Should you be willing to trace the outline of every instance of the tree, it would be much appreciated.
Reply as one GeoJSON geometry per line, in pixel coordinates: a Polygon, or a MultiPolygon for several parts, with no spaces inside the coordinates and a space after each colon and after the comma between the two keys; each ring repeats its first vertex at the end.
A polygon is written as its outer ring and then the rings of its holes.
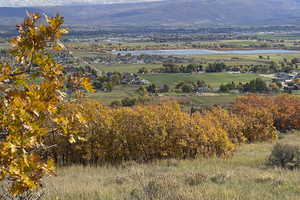
{"type": "Polygon", "coordinates": [[[185,93],[189,93],[193,92],[194,88],[193,89],[193,85],[189,84],[184,84],[181,88],[182,92],[185,93]]]}
{"type": "Polygon", "coordinates": [[[163,87],[160,92],[165,93],[169,92],[170,91],[170,87],[166,84],[164,84],[163,87]]]}
{"type": "Polygon", "coordinates": [[[291,61],[292,64],[296,64],[300,62],[300,59],[298,58],[293,58],[291,61]]]}
{"type": "Polygon", "coordinates": [[[146,88],[149,93],[157,93],[158,91],[158,90],[155,84],[152,84],[150,85],[146,88]]]}
{"type": "Polygon", "coordinates": [[[142,86],[141,86],[137,89],[136,93],[137,91],[137,95],[138,94],[142,97],[148,96],[148,92],[146,88],[142,86]]]}
{"type": "Polygon", "coordinates": [[[62,17],[58,15],[52,18],[45,16],[47,24],[40,24],[41,15],[37,14],[28,14],[23,23],[17,27],[19,35],[10,41],[12,48],[11,55],[15,57],[15,63],[11,64],[5,63],[0,65],[0,176],[0,181],[6,178],[12,182],[10,191],[14,194],[19,194],[31,189],[41,186],[41,178],[46,174],[54,175],[54,162],[43,157],[43,152],[48,149],[44,142],[44,138],[50,134],[68,137],[70,142],[74,142],[78,138],[76,134],[76,130],[71,130],[69,125],[73,119],[77,119],[82,123],[86,122],[80,113],[73,113],[73,118],[64,118],[59,107],[67,101],[65,89],[67,79],[72,82],[75,93],[72,98],[79,97],[83,88],[93,92],[92,86],[88,78],[72,77],[67,77],[63,72],[63,66],[57,64],[51,56],[51,53],[63,49],[63,45],[58,40],[69,31],[61,27],[64,21],[62,17]]]}
{"type": "Polygon", "coordinates": [[[261,92],[259,93],[267,92],[268,90],[268,88],[266,82],[260,78],[255,78],[257,79],[252,80],[248,83],[244,84],[242,87],[242,91],[245,92],[261,92]]]}
{"type": "Polygon", "coordinates": [[[220,92],[224,92],[225,93],[229,92],[229,87],[228,89],[227,85],[225,85],[221,84],[219,90],[220,92]]]}
{"type": "Polygon", "coordinates": [[[208,66],[205,71],[208,72],[221,72],[225,70],[226,69],[226,65],[223,63],[209,63],[208,66]]]}
{"type": "Polygon", "coordinates": [[[143,67],[139,69],[138,72],[139,73],[144,74],[149,73],[149,70],[145,67],[143,67]]]}

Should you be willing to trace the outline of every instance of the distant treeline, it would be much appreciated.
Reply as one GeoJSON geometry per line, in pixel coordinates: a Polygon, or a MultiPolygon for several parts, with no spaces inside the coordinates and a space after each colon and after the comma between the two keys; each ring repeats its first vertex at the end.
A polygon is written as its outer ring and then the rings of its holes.
{"type": "Polygon", "coordinates": [[[144,67],[138,70],[139,73],[147,73],[151,72],[166,73],[182,73],[205,72],[209,73],[222,72],[226,72],[226,71],[246,73],[248,72],[259,73],[271,73],[284,72],[288,73],[294,70],[299,69],[298,65],[300,62],[300,58],[294,58],[290,60],[284,59],[278,62],[270,61],[269,64],[263,64],[233,65],[235,66],[228,65],[223,62],[208,63],[205,67],[203,64],[195,64],[181,65],[170,63],[163,64],[161,68],[155,69],[150,70],[144,67]]]}

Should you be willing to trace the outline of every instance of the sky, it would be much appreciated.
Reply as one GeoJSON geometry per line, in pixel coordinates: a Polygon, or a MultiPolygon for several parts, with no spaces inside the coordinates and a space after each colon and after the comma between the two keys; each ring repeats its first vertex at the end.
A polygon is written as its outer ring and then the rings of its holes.
{"type": "Polygon", "coordinates": [[[0,7],[20,7],[25,6],[50,6],[59,5],[86,4],[101,4],[106,3],[104,4],[117,3],[125,3],[142,2],[159,1],[161,0],[0,0],[0,7]]]}

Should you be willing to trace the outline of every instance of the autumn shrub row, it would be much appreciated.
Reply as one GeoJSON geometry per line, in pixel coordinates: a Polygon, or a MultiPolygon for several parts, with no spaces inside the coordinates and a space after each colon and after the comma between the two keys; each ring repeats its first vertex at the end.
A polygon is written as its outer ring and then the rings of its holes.
{"type": "Polygon", "coordinates": [[[166,158],[194,158],[199,155],[208,156],[214,155],[221,156],[227,156],[231,154],[235,146],[229,137],[228,133],[221,125],[209,120],[204,116],[200,114],[196,114],[191,116],[187,113],[181,111],[180,106],[176,103],[164,103],[159,105],[137,106],[133,108],[127,108],[111,109],[93,101],[86,101],[79,103],[72,103],[66,106],[66,115],[72,116],[71,112],[75,112],[78,108],[88,119],[87,124],[77,128],[77,117],[74,121],[73,125],[76,130],[80,130],[79,134],[84,140],[79,141],[71,145],[65,137],[49,137],[47,142],[51,145],[54,144],[58,145],[49,154],[58,161],[64,164],[73,163],[92,163],[96,164],[106,162],[120,162],[126,160],[134,160],[143,161],[166,158]]]}
{"type": "Polygon", "coordinates": [[[272,121],[275,128],[280,131],[287,131],[295,129],[300,129],[300,98],[296,96],[286,94],[282,95],[274,95],[276,96],[270,95],[264,96],[262,95],[252,94],[250,95],[242,96],[234,103],[233,107],[233,111],[241,116],[246,117],[250,117],[250,120],[246,120],[248,125],[251,123],[255,123],[252,126],[258,123],[265,117],[264,120],[268,120],[272,121]]]}
{"type": "Polygon", "coordinates": [[[79,140],[74,144],[70,144],[66,137],[47,137],[48,145],[56,144],[56,148],[51,149],[49,156],[54,157],[56,161],[64,164],[81,163],[85,164],[116,163],[128,160],[147,161],[155,159],[174,158],[194,158],[198,156],[208,157],[213,155],[220,156],[231,156],[238,144],[270,140],[275,140],[277,137],[277,130],[297,129],[299,125],[300,119],[297,109],[299,109],[299,98],[290,95],[270,96],[249,95],[238,98],[234,104],[231,111],[216,107],[205,111],[201,113],[196,113],[192,115],[182,111],[179,104],[172,102],[162,103],[154,105],[148,105],[138,106],[131,108],[120,108],[114,109],[104,106],[96,101],[88,100],[70,103],[64,106],[64,112],[66,116],[70,116],[71,125],[70,129],[79,130],[78,135],[79,140]],[[80,117],[72,118],[79,110],[82,114],[82,118],[86,118],[86,123],[78,123],[80,117]]]}

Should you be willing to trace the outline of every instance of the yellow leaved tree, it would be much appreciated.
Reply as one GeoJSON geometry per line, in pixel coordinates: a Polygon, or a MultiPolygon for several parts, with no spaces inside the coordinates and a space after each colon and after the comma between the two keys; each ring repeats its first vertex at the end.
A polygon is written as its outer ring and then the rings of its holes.
{"type": "Polygon", "coordinates": [[[49,148],[44,142],[44,138],[50,134],[57,135],[63,135],[69,138],[70,142],[74,142],[77,138],[75,130],[70,130],[69,125],[73,119],[79,121],[84,124],[85,120],[80,113],[73,113],[74,116],[68,119],[62,115],[60,108],[67,100],[65,91],[66,91],[67,80],[71,81],[76,91],[81,91],[84,89],[92,91],[92,86],[87,78],[73,77],[67,79],[63,71],[63,66],[56,63],[51,54],[64,48],[59,41],[64,34],[68,33],[67,29],[62,28],[64,20],[61,16],[49,17],[45,16],[45,24],[41,23],[42,19],[42,15],[29,13],[22,24],[17,27],[19,35],[10,41],[12,48],[11,55],[15,57],[15,62],[10,64],[6,63],[0,64],[0,181],[8,179],[11,183],[11,192],[14,194],[20,194],[30,189],[39,187],[41,184],[41,178],[47,174],[54,174],[54,163],[43,156],[43,152],[49,148]]]}

